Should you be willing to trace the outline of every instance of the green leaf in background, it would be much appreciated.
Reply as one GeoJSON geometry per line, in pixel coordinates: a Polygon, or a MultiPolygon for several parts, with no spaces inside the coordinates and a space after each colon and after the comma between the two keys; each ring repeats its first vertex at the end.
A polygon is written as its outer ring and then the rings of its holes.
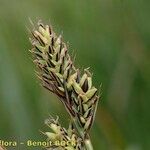
{"type": "MultiPolygon", "coordinates": [[[[84,1],[78,0],[74,1],[68,0],[47,0],[43,1],[37,0],[28,0],[24,1],[15,0],[11,1],[7,0],[0,0],[0,113],[1,117],[0,122],[0,139],[16,139],[20,140],[33,139],[38,140],[43,139],[38,130],[43,128],[43,122],[49,113],[55,115],[59,115],[61,118],[68,117],[61,103],[45,90],[39,86],[33,72],[34,67],[31,61],[29,52],[25,50],[31,46],[28,45],[28,33],[27,29],[30,25],[29,18],[36,22],[39,18],[48,23],[52,23],[58,33],[65,32],[65,41],[69,41],[69,50],[77,54],[76,59],[76,65],[83,64],[83,68],[89,67],[93,68],[94,76],[94,83],[97,87],[102,83],[103,90],[102,99],[99,104],[95,123],[91,134],[95,150],[99,149],[106,150],[146,150],[150,149],[150,120],[150,113],[149,109],[150,103],[149,99],[150,83],[150,60],[149,62],[150,54],[150,21],[149,17],[150,11],[150,0],[129,0],[125,1],[117,0],[88,0],[84,1]]],[[[21,150],[26,148],[22,145],[21,150]]],[[[64,122],[65,127],[68,122],[64,122]]],[[[38,149],[33,147],[32,149],[38,149]]]]}

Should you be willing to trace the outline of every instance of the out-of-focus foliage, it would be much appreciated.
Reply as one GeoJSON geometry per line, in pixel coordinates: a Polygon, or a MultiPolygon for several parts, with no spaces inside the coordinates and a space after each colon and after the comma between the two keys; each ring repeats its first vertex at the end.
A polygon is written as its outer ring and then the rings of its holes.
{"type": "MultiPolygon", "coordinates": [[[[40,140],[43,136],[39,134],[39,129],[43,129],[45,119],[50,114],[55,116],[59,115],[62,123],[66,127],[69,121],[65,118],[69,118],[62,104],[54,96],[44,89],[39,86],[38,81],[34,74],[35,68],[31,60],[31,56],[28,50],[31,46],[28,40],[28,28],[30,28],[29,18],[35,22],[40,19],[47,23],[52,24],[57,33],[63,32],[64,41],[69,41],[69,46],[70,52],[76,53],[76,66],[86,67],[90,66],[93,73],[94,83],[97,87],[102,83],[103,94],[98,109],[96,119],[91,135],[95,150],[101,149],[104,150],[146,150],[150,149],[150,113],[149,109],[150,103],[149,99],[150,83],[150,18],[150,1],[148,0],[86,0],[59,0],[24,0],[0,0],[0,139],[13,140],[24,141],[29,139],[40,140]]],[[[19,149],[26,149],[23,145],[19,149]]],[[[40,149],[38,148],[30,147],[29,149],[40,149]]]]}

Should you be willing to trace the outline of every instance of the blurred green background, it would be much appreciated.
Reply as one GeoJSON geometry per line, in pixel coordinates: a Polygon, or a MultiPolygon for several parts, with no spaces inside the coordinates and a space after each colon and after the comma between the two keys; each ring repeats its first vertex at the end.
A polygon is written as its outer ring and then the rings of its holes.
{"type": "MultiPolygon", "coordinates": [[[[28,28],[30,28],[29,18],[35,22],[41,19],[46,23],[53,25],[54,30],[58,33],[62,33],[66,42],[69,41],[70,51],[76,54],[76,65],[82,67],[90,67],[94,77],[93,81],[97,88],[102,82],[102,97],[99,104],[95,123],[91,132],[91,137],[95,150],[150,150],[150,0],[42,0],[11,0],[0,0],[0,139],[23,141],[29,139],[38,140],[43,139],[43,135],[40,134],[39,130],[46,130],[43,122],[47,118],[50,113],[53,116],[59,115],[61,123],[67,128],[69,118],[62,104],[50,93],[43,88],[39,86],[38,80],[35,76],[35,67],[31,60],[31,56],[28,50],[31,48],[28,38],[29,38],[28,28]]],[[[14,149],[41,149],[39,148],[28,148],[21,146],[14,149]]]]}

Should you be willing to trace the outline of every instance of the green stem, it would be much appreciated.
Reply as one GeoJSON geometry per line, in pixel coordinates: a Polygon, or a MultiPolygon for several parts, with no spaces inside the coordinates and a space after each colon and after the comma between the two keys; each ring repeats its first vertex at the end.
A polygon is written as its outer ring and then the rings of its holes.
{"type": "Polygon", "coordinates": [[[93,147],[90,139],[85,139],[84,141],[86,149],[89,150],[93,150],[93,147]]]}
{"type": "Polygon", "coordinates": [[[73,119],[74,124],[77,130],[77,131],[82,139],[84,143],[85,147],[85,150],[93,150],[93,147],[90,139],[89,136],[85,136],[83,129],[83,128],[80,127],[77,120],[75,119],[73,119]]]}

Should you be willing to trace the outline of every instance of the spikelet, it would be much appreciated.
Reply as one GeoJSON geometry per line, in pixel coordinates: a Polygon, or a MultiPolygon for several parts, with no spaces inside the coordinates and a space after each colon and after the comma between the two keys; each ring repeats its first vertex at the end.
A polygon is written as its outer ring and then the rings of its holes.
{"type": "Polygon", "coordinates": [[[33,60],[38,68],[37,75],[41,81],[41,85],[53,93],[58,96],[61,101],[65,106],[71,117],[74,122],[76,128],[83,140],[87,137],[90,129],[93,123],[99,97],[97,93],[97,89],[92,85],[92,76],[89,69],[84,69],[83,73],[78,69],[76,69],[72,60],[68,52],[67,45],[63,41],[61,35],[57,36],[50,26],[39,23],[37,30],[32,30],[32,37],[30,40],[32,45],[32,49],[30,50],[33,55],[33,60]]]}
{"type": "Polygon", "coordinates": [[[46,149],[55,149],[59,150],[57,149],[64,150],[85,150],[83,146],[83,143],[80,137],[77,136],[73,126],[71,122],[68,129],[66,129],[62,127],[61,126],[58,120],[58,117],[55,121],[55,119],[51,117],[52,118],[46,119],[45,123],[51,130],[51,132],[47,132],[43,133],[47,136],[47,141],[51,141],[51,145],[47,146],[46,149]]]}

